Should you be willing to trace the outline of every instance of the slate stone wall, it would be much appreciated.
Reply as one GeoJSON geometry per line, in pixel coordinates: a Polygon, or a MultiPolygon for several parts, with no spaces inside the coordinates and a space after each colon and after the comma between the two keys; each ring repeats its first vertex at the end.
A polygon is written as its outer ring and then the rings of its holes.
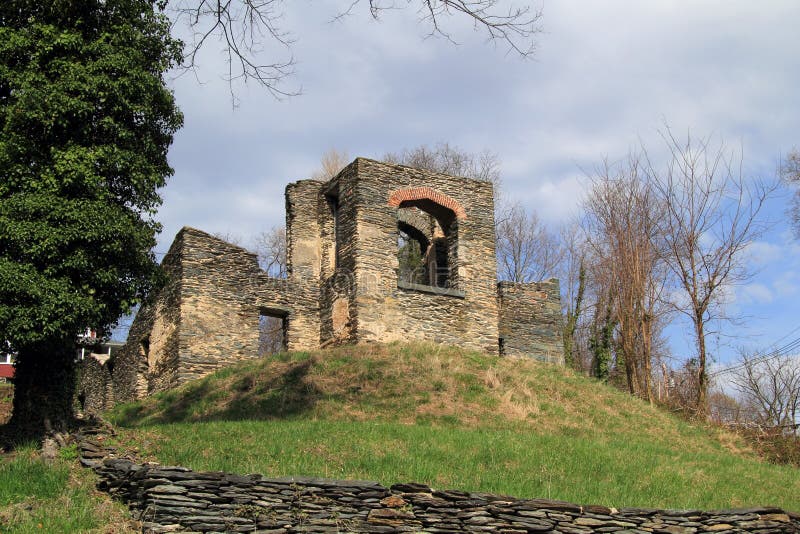
{"type": "Polygon", "coordinates": [[[162,263],[167,277],[167,284],[153,299],[142,306],[131,327],[126,344],[113,359],[113,381],[116,401],[127,401],[170,388],[186,381],[198,378],[237,361],[258,357],[260,314],[283,316],[287,322],[288,348],[294,351],[319,347],[319,325],[318,316],[319,286],[313,281],[271,278],[261,270],[253,253],[196,229],[185,227],[179,233],[162,263]]]}
{"type": "Polygon", "coordinates": [[[501,281],[498,285],[498,299],[500,310],[500,320],[499,325],[502,354],[510,356],[530,356],[544,361],[564,365],[564,359],[562,333],[562,321],[559,283],[556,278],[541,282],[524,284],[501,281]]]}
{"type": "Polygon", "coordinates": [[[143,303],[136,315],[129,331],[126,344],[112,356],[110,362],[112,369],[112,379],[115,402],[125,402],[140,398],[154,392],[170,388],[178,384],[178,369],[179,345],[178,332],[182,307],[181,295],[185,231],[180,231],[161,263],[165,277],[164,285],[160,291],[143,303]]]}
{"type": "Polygon", "coordinates": [[[100,359],[91,354],[81,361],[78,368],[79,380],[77,391],[81,410],[87,415],[99,415],[114,406],[114,391],[111,373],[106,358],[100,359]]]}
{"type": "Polygon", "coordinates": [[[508,533],[551,532],[569,534],[608,533],[670,534],[731,533],[800,533],[800,516],[775,507],[763,507],[709,512],[697,510],[668,510],[590,506],[543,499],[518,499],[507,496],[452,490],[440,491],[423,484],[396,484],[388,488],[374,482],[333,480],[302,477],[272,478],[256,475],[244,476],[220,472],[196,472],[182,467],[135,463],[130,460],[112,458],[114,453],[89,436],[82,436],[79,443],[82,464],[93,468],[99,478],[99,488],[128,504],[135,518],[142,520],[144,532],[252,532],[275,533],[316,532],[355,532],[378,533],[401,532],[483,532],[508,533]]]}

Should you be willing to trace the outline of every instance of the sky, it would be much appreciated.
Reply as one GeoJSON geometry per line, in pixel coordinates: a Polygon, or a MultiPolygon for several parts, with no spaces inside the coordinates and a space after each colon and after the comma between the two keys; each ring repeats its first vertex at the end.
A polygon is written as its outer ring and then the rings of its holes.
{"type": "MultiPolygon", "coordinates": [[[[256,84],[231,86],[222,78],[225,66],[221,50],[213,41],[202,51],[196,73],[169,76],[185,121],[169,154],[175,173],[162,192],[164,202],[156,218],[164,225],[156,251],[163,254],[182,225],[239,237],[245,245],[256,233],[284,223],[284,185],[312,176],[324,152],[330,149],[377,159],[390,152],[444,142],[473,153],[488,150],[499,155],[504,192],[554,226],[576,217],[591,171],[605,159],[617,162],[642,143],[656,161],[665,156],[659,132],[667,126],[679,135],[710,136],[741,152],[746,175],[774,179],[779,160],[800,143],[800,34],[800,3],[795,0],[760,3],[749,1],[622,2],[565,0],[538,4],[543,14],[534,59],[524,61],[500,44],[491,43],[464,18],[452,17],[443,22],[455,42],[431,36],[413,7],[387,11],[378,22],[370,19],[365,2],[358,3],[348,17],[335,19],[350,1],[318,0],[314,2],[285,2],[281,26],[291,33],[295,72],[284,89],[302,91],[299,96],[278,100],[256,84]],[[231,90],[239,103],[232,107],[231,90]]],[[[728,313],[745,317],[738,325],[723,325],[720,335],[712,335],[711,350],[721,366],[732,358],[737,347],[764,349],[776,341],[800,337],[800,244],[787,225],[788,193],[784,191],[769,202],[766,212],[775,224],[748,252],[756,275],[745,285],[732,289],[728,313]]],[[[667,331],[677,358],[692,356],[688,325],[678,322],[667,331]]],[[[266,48],[264,60],[284,57],[281,48],[266,48]]]]}

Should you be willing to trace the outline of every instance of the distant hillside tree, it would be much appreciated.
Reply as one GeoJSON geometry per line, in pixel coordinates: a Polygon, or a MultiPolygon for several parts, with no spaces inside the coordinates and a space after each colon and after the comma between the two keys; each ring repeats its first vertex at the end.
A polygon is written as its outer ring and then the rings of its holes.
{"type": "MultiPolygon", "coordinates": [[[[600,322],[604,348],[607,325],[612,321],[615,325],[615,346],[617,350],[617,362],[624,370],[629,391],[649,401],[653,401],[652,370],[655,341],[659,334],[659,318],[665,311],[662,298],[667,278],[661,253],[658,221],[662,214],[662,210],[656,199],[656,192],[648,180],[639,155],[633,154],[625,161],[617,165],[606,163],[598,169],[585,202],[587,236],[595,262],[592,269],[602,272],[602,286],[607,292],[608,300],[597,310],[607,314],[609,310],[613,314],[600,322]]],[[[605,296],[604,289],[599,289],[598,294],[605,296]]]]}
{"type": "Polygon", "coordinates": [[[749,279],[752,273],[745,261],[745,249],[766,230],[766,224],[759,216],[767,199],[776,188],[776,184],[744,177],[740,155],[727,149],[723,143],[712,145],[710,139],[699,139],[689,136],[681,141],[668,130],[663,135],[671,157],[663,169],[649,168],[648,173],[657,193],[657,203],[664,211],[658,222],[663,242],[661,248],[665,262],[676,282],[682,297],[672,300],[673,308],[688,317],[692,324],[696,351],[697,386],[696,407],[699,413],[706,413],[709,382],[707,369],[710,357],[706,344],[708,329],[714,321],[725,319],[723,297],[728,289],[749,279]]]}

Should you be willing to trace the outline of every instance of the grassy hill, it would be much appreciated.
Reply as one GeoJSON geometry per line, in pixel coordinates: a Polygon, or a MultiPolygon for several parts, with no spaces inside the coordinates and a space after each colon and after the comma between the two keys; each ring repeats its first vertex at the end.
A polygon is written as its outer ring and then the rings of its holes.
{"type": "Polygon", "coordinates": [[[526,360],[496,358],[455,348],[421,344],[351,346],[305,353],[288,353],[226,369],[211,376],[138,403],[119,406],[111,416],[122,429],[120,440],[161,462],[201,469],[272,475],[303,475],[377,480],[385,484],[415,481],[438,487],[619,506],[683,508],[726,508],[769,504],[800,511],[800,472],[794,468],[766,464],[736,436],[710,426],[690,424],[664,411],[569,370],[526,360]]]}

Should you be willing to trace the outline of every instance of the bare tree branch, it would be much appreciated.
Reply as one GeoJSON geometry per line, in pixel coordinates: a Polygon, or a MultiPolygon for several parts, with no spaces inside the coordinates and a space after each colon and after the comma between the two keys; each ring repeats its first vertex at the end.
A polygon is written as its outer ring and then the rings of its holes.
{"type": "Polygon", "coordinates": [[[764,358],[742,352],[736,372],[732,375],[732,382],[741,395],[744,404],[756,414],[760,423],[766,426],[789,429],[796,435],[800,412],[800,360],[786,356],[764,358]]]}
{"type": "MultiPolygon", "coordinates": [[[[285,0],[168,0],[168,9],[173,13],[176,24],[184,24],[190,31],[192,36],[184,52],[184,66],[190,70],[198,67],[199,53],[213,37],[220,43],[226,58],[227,68],[226,76],[235,103],[232,83],[253,81],[268,90],[274,97],[279,99],[300,94],[300,90],[285,88],[285,83],[294,73],[295,62],[292,52],[293,38],[291,32],[284,27],[284,12],[285,0]]],[[[442,20],[458,16],[465,16],[472,21],[475,29],[484,31],[488,41],[503,43],[512,52],[524,58],[533,55],[536,49],[536,38],[540,31],[541,11],[528,5],[516,6],[500,0],[406,0],[406,6],[417,5],[420,23],[430,26],[430,35],[439,35],[455,43],[449,32],[443,29],[442,20]]],[[[377,20],[387,11],[401,8],[402,0],[366,0],[370,16],[377,20]]],[[[364,0],[349,0],[348,4],[334,19],[339,19],[351,13],[364,0]]]]}
{"type": "Polygon", "coordinates": [[[263,231],[254,237],[254,246],[259,262],[259,266],[271,276],[279,278],[283,278],[287,276],[286,239],[286,232],[284,226],[276,226],[267,231],[263,231]]]}
{"type": "Polygon", "coordinates": [[[792,198],[792,205],[789,211],[790,216],[794,229],[796,237],[800,240],[800,150],[794,149],[787,157],[781,170],[782,177],[787,185],[796,189],[792,198]]]}
{"type": "Polygon", "coordinates": [[[550,232],[534,212],[528,212],[520,204],[516,203],[509,206],[498,219],[497,228],[497,243],[498,275],[500,279],[524,283],[537,281],[556,276],[565,255],[565,251],[556,235],[550,232]]]}

